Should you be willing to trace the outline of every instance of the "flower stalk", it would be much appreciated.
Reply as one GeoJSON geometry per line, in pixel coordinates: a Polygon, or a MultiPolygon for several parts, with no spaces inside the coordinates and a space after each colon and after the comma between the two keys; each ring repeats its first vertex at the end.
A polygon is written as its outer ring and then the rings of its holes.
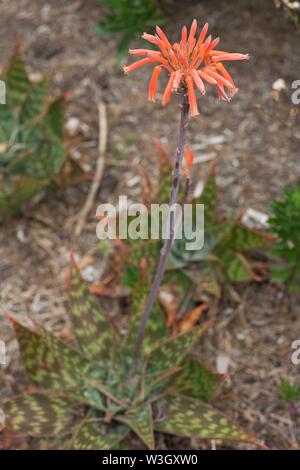
{"type": "Polygon", "coordinates": [[[177,204],[181,178],[181,170],[184,153],[186,130],[188,122],[189,110],[190,109],[188,96],[186,88],[185,90],[184,88],[181,94],[182,99],[181,108],[181,113],[178,136],[178,142],[173,169],[171,194],[169,204],[169,233],[164,242],[161,252],[156,273],[147,301],[143,314],[137,336],[133,357],[131,369],[131,376],[135,374],[136,371],[141,350],[147,322],[156,299],[160,285],[162,281],[174,237],[175,227],[174,213],[172,211],[172,207],[177,204]]]}
{"type": "MultiPolygon", "coordinates": [[[[135,375],[141,350],[147,322],[158,293],[166,267],[174,236],[175,226],[173,206],[177,204],[181,177],[181,167],[184,153],[185,141],[185,135],[189,113],[193,116],[199,115],[198,108],[196,90],[203,96],[206,92],[206,85],[211,85],[215,87],[219,99],[223,101],[230,101],[231,97],[238,92],[232,77],[222,62],[229,61],[249,60],[249,54],[231,53],[215,49],[219,42],[219,38],[213,39],[211,35],[206,38],[209,24],[205,23],[198,37],[196,36],[197,28],[197,22],[194,18],[189,31],[183,26],[179,42],[171,43],[161,28],[157,26],[155,35],[144,33],[142,37],[147,41],[156,46],[158,50],[140,49],[130,49],[129,53],[134,56],[142,56],[143,58],[125,67],[123,71],[127,74],[147,65],[154,65],[152,76],[149,87],[148,96],[149,101],[155,101],[157,92],[158,80],[163,70],[168,72],[169,79],[162,97],[162,106],[167,105],[173,92],[182,94],[182,106],[177,149],[174,163],[172,188],[169,206],[169,237],[165,239],[161,252],[156,274],[150,292],[142,318],[136,341],[131,370],[131,375],[135,375]]],[[[192,163],[193,157],[189,150],[187,157],[188,173],[182,203],[183,209],[188,195],[190,180],[189,170],[192,163]]]]}

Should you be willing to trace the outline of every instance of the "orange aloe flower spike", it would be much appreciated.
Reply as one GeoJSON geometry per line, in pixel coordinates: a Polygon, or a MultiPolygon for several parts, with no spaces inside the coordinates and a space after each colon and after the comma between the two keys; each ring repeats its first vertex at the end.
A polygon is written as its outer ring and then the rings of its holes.
{"type": "Polygon", "coordinates": [[[162,71],[162,66],[156,66],[153,71],[153,73],[150,81],[148,98],[149,100],[154,102],[156,98],[157,86],[159,76],[162,71]]]}
{"type": "Polygon", "coordinates": [[[181,36],[181,40],[183,44],[186,44],[187,40],[187,30],[186,26],[183,26],[182,29],[181,36]]]}
{"type": "Polygon", "coordinates": [[[197,28],[197,23],[196,19],[194,19],[191,26],[189,35],[188,39],[188,43],[191,50],[192,46],[193,48],[195,35],[197,28]]]}
{"type": "Polygon", "coordinates": [[[176,73],[174,72],[171,73],[171,74],[166,88],[162,99],[162,105],[164,106],[169,102],[171,95],[175,78],[176,73]]]}
{"type": "Polygon", "coordinates": [[[144,58],[130,65],[123,68],[125,74],[127,74],[141,67],[154,61],[153,59],[148,58],[144,58]]]}
{"type": "Polygon", "coordinates": [[[196,47],[198,48],[202,45],[208,30],[208,23],[205,23],[205,24],[202,29],[198,39],[196,47]]]}
{"type": "Polygon", "coordinates": [[[195,156],[195,153],[188,147],[187,146],[185,153],[185,157],[189,170],[192,167],[195,156]]]}
{"type": "Polygon", "coordinates": [[[197,101],[194,87],[194,83],[192,78],[190,75],[186,77],[186,80],[188,92],[189,103],[192,116],[195,116],[199,114],[197,105],[197,101]]]}
{"type": "Polygon", "coordinates": [[[203,96],[205,94],[206,90],[205,91],[205,86],[202,80],[194,68],[191,72],[192,77],[195,83],[195,84],[203,96]]]}
{"type": "Polygon", "coordinates": [[[212,53],[212,57],[214,61],[214,62],[231,61],[243,60],[247,60],[249,59],[249,55],[248,54],[232,53],[226,53],[222,54],[215,56],[212,53]]]}
{"type": "Polygon", "coordinates": [[[227,70],[224,65],[220,62],[216,64],[216,68],[219,73],[225,78],[234,86],[234,82],[232,77],[227,70]]]}
{"type": "Polygon", "coordinates": [[[156,30],[157,34],[161,40],[162,40],[166,47],[171,49],[172,47],[168,39],[162,30],[159,26],[156,26],[156,30]]]}
{"type": "Polygon", "coordinates": [[[157,26],[155,35],[144,33],[142,37],[149,42],[157,46],[157,51],[145,49],[130,49],[130,54],[136,56],[142,56],[143,58],[124,68],[126,74],[148,64],[155,64],[150,81],[148,97],[150,101],[155,101],[158,79],[163,69],[166,69],[169,74],[169,80],[163,96],[162,102],[164,106],[169,102],[172,92],[187,91],[192,116],[196,116],[198,112],[196,92],[204,96],[207,84],[214,86],[220,99],[227,101],[238,91],[230,74],[224,66],[223,61],[249,60],[248,54],[232,53],[216,49],[219,42],[219,38],[206,37],[208,32],[208,23],[204,24],[197,40],[196,38],[197,28],[197,22],[194,18],[188,33],[186,26],[182,27],[180,40],[172,45],[164,32],[157,26]],[[225,88],[230,92],[228,97],[225,88]]]}

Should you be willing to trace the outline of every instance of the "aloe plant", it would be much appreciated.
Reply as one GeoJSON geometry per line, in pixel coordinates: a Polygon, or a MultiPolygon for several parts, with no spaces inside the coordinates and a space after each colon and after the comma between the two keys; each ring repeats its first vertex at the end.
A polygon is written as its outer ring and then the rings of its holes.
{"type": "MultiPolygon", "coordinates": [[[[219,219],[217,215],[217,197],[216,168],[213,164],[201,195],[197,198],[188,202],[192,204],[204,204],[204,247],[198,250],[185,250],[186,238],[175,239],[172,246],[167,272],[165,276],[166,281],[174,280],[188,285],[192,282],[200,283],[203,289],[215,295],[219,295],[221,286],[250,281],[256,278],[252,253],[269,245],[274,241],[274,237],[268,233],[251,229],[243,224],[238,218],[225,218],[219,219]]],[[[127,266],[134,265],[141,256],[145,256],[150,264],[155,268],[155,263],[162,245],[162,240],[137,240],[131,241],[126,239],[127,249],[124,253],[124,261],[127,266]]],[[[169,200],[167,190],[170,186],[172,177],[170,163],[164,149],[158,143],[158,149],[160,156],[160,179],[158,192],[149,203],[165,203],[169,200]]]]}
{"type": "Polygon", "coordinates": [[[276,242],[269,253],[270,256],[282,259],[283,262],[274,264],[272,268],[274,282],[282,282],[286,284],[290,292],[299,292],[300,270],[299,266],[300,248],[300,236],[299,232],[300,226],[300,184],[295,184],[290,187],[286,187],[283,192],[283,196],[281,200],[273,200],[271,206],[271,215],[269,222],[271,230],[277,238],[276,242]]]}
{"type": "Polygon", "coordinates": [[[6,85],[6,104],[0,105],[0,179],[1,183],[0,194],[0,214],[12,213],[20,209],[22,205],[48,186],[52,178],[59,173],[66,157],[66,150],[63,143],[64,99],[60,97],[52,101],[48,100],[49,79],[45,78],[35,83],[31,82],[24,66],[18,45],[2,78],[6,85]]]}
{"type": "Polygon", "coordinates": [[[6,426],[9,430],[38,438],[46,436],[55,449],[117,449],[131,444],[130,433],[134,433],[139,440],[139,446],[155,450],[158,432],[186,437],[222,439],[258,444],[257,440],[244,431],[208,403],[211,399],[220,381],[220,377],[208,369],[196,358],[191,356],[191,351],[206,329],[207,323],[177,337],[167,337],[165,321],[157,304],[153,310],[147,328],[141,356],[135,376],[129,374],[136,334],[149,288],[147,273],[142,269],[135,285],[128,334],[122,336],[101,309],[83,281],[74,262],[71,269],[70,288],[72,320],[75,340],[74,344],[66,344],[38,324],[32,331],[13,320],[21,354],[31,385],[27,391],[6,401],[3,407],[6,420],[6,426]]]}
{"type": "Polygon", "coordinates": [[[237,218],[228,218],[218,219],[216,212],[217,210],[217,191],[215,166],[213,165],[203,191],[200,197],[193,201],[194,204],[204,204],[204,235],[205,239],[203,248],[197,251],[188,251],[184,249],[185,240],[176,240],[174,244],[171,256],[171,263],[174,268],[178,268],[188,273],[198,271],[207,279],[217,284],[244,282],[255,279],[255,273],[253,269],[253,262],[252,253],[270,244],[273,239],[270,235],[261,231],[253,230],[246,226],[237,218]]]}

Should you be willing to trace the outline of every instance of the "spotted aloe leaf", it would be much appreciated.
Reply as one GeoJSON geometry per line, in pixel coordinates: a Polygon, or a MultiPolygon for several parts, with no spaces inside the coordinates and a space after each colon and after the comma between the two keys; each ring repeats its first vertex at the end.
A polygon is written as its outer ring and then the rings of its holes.
{"type": "Polygon", "coordinates": [[[57,141],[45,137],[38,142],[36,147],[24,154],[11,165],[9,172],[11,175],[20,174],[35,178],[50,178],[59,172],[66,157],[66,149],[57,141]]]}
{"type": "Polygon", "coordinates": [[[4,215],[15,212],[36,195],[52,183],[52,178],[59,173],[66,159],[67,152],[63,144],[64,99],[60,98],[49,104],[48,96],[49,80],[43,79],[36,83],[31,83],[25,69],[18,46],[3,77],[6,83],[7,95],[7,104],[0,107],[0,142],[3,148],[0,157],[0,170],[2,174],[2,180],[0,196],[0,212],[4,215]]]}
{"type": "Polygon", "coordinates": [[[21,105],[24,101],[27,93],[30,87],[30,82],[22,60],[20,54],[19,45],[15,51],[10,63],[10,65],[6,73],[5,79],[7,92],[7,103],[17,107],[21,105]]]}
{"type": "Polygon", "coordinates": [[[22,358],[26,369],[27,374],[31,381],[36,385],[43,388],[48,388],[61,389],[77,387],[83,384],[84,376],[91,366],[79,352],[65,344],[41,327],[38,327],[38,332],[34,332],[14,321],[14,326],[18,341],[22,358]]]}
{"type": "Polygon", "coordinates": [[[66,398],[61,397],[50,394],[33,393],[19,395],[5,403],[3,407],[7,427],[16,432],[21,432],[33,436],[42,436],[59,434],[66,431],[69,426],[74,423],[75,416],[74,412],[75,408],[77,414],[80,410],[78,407],[78,403],[66,398]]]}
{"type": "Polygon", "coordinates": [[[270,243],[272,239],[267,233],[252,230],[236,222],[233,222],[230,234],[228,238],[228,247],[238,252],[243,252],[255,250],[263,247],[270,243]]]}
{"type": "Polygon", "coordinates": [[[6,182],[1,186],[0,191],[0,214],[8,214],[17,211],[24,202],[27,201],[36,195],[43,188],[44,184],[40,181],[33,178],[22,176],[18,176],[12,180],[6,182]]]}
{"type": "Polygon", "coordinates": [[[162,372],[164,370],[171,369],[179,365],[184,358],[189,354],[195,344],[203,333],[208,327],[210,323],[206,323],[201,326],[172,338],[168,338],[163,340],[156,345],[149,354],[147,365],[147,374],[154,374],[158,372],[162,372]]]}
{"type": "Polygon", "coordinates": [[[44,79],[32,85],[31,86],[27,94],[24,102],[21,109],[19,119],[20,124],[24,124],[26,122],[31,120],[41,114],[45,109],[45,103],[47,98],[48,92],[48,87],[49,83],[47,79],[44,79]]]}
{"type": "Polygon", "coordinates": [[[64,131],[64,122],[65,100],[63,97],[60,97],[50,103],[47,112],[43,121],[44,128],[47,133],[59,139],[63,139],[64,131]]]}
{"type": "Polygon", "coordinates": [[[107,450],[114,449],[126,436],[129,432],[128,426],[122,425],[116,426],[112,429],[108,429],[102,423],[93,421],[84,421],[80,427],[71,445],[71,449],[80,450],[107,450]]]}
{"type": "Polygon", "coordinates": [[[210,406],[198,400],[178,395],[163,398],[158,404],[163,417],[154,423],[155,430],[180,436],[186,437],[217,439],[223,439],[242,442],[247,442],[257,444],[257,440],[246,433],[221,413],[210,406]]]}
{"type": "Polygon", "coordinates": [[[124,423],[134,431],[146,445],[148,448],[153,450],[155,447],[153,425],[152,410],[151,405],[147,403],[141,407],[131,410],[130,414],[116,417],[117,420],[124,423]]]}
{"type": "MultiPolygon", "coordinates": [[[[11,135],[11,129],[15,127],[17,123],[16,117],[13,112],[12,108],[8,105],[0,105],[0,142],[3,144],[7,144],[8,148],[8,142],[11,135]]],[[[4,166],[4,163],[6,164],[5,152],[3,150],[0,154],[0,167],[4,166]],[[4,162],[3,161],[4,158],[4,162]]]]}
{"type": "Polygon", "coordinates": [[[80,348],[87,358],[94,360],[104,360],[110,356],[110,352],[114,341],[114,333],[111,322],[107,316],[102,311],[97,304],[96,299],[89,291],[87,286],[82,279],[77,266],[73,261],[71,269],[71,281],[70,285],[71,307],[72,318],[73,322],[75,335],[80,348]]]}
{"type": "Polygon", "coordinates": [[[222,380],[222,376],[214,372],[209,369],[196,359],[187,359],[183,363],[179,372],[175,376],[172,381],[174,388],[184,395],[201,400],[208,403],[212,398],[222,380]]]}
{"type": "Polygon", "coordinates": [[[251,280],[253,273],[250,265],[243,255],[235,253],[230,250],[228,250],[223,252],[220,256],[221,263],[223,264],[223,271],[227,278],[231,282],[243,282],[251,280]]]}
{"type": "MultiPolygon", "coordinates": [[[[133,351],[137,334],[148,297],[150,288],[150,282],[146,271],[141,270],[134,288],[133,299],[130,321],[130,329],[128,335],[126,347],[126,351],[128,355],[131,355],[133,351]]],[[[143,352],[148,353],[156,342],[167,335],[167,329],[165,320],[159,304],[155,303],[151,314],[146,326],[146,332],[143,344],[143,352]]]]}

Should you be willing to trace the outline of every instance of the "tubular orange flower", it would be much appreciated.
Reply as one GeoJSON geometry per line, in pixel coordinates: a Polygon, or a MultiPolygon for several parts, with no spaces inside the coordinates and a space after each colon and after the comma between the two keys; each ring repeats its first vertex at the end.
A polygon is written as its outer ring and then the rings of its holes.
{"type": "Polygon", "coordinates": [[[185,157],[187,165],[189,169],[192,167],[195,156],[195,153],[188,147],[187,146],[185,153],[185,157]]]}
{"type": "Polygon", "coordinates": [[[191,113],[194,117],[198,114],[198,110],[195,86],[203,96],[206,90],[205,86],[205,82],[216,87],[217,94],[221,100],[228,101],[238,91],[231,76],[222,63],[222,62],[227,61],[245,60],[249,59],[248,54],[230,53],[220,50],[215,49],[219,42],[219,38],[214,39],[210,36],[205,40],[208,30],[207,22],[203,27],[198,38],[196,38],[197,22],[194,18],[189,33],[184,25],[181,32],[181,40],[172,45],[162,30],[157,26],[155,35],[144,33],[142,37],[149,42],[157,46],[159,50],[155,51],[146,49],[130,49],[129,54],[145,57],[132,64],[124,68],[124,73],[129,73],[145,65],[153,63],[159,63],[155,67],[151,78],[148,97],[150,101],[155,101],[159,75],[164,67],[170,75],[169,80],[162,99],[162,104],[166,105],[170,99],[172,92],[176,92],[182,88],[182,90],[187,90],[191,113]]]}

